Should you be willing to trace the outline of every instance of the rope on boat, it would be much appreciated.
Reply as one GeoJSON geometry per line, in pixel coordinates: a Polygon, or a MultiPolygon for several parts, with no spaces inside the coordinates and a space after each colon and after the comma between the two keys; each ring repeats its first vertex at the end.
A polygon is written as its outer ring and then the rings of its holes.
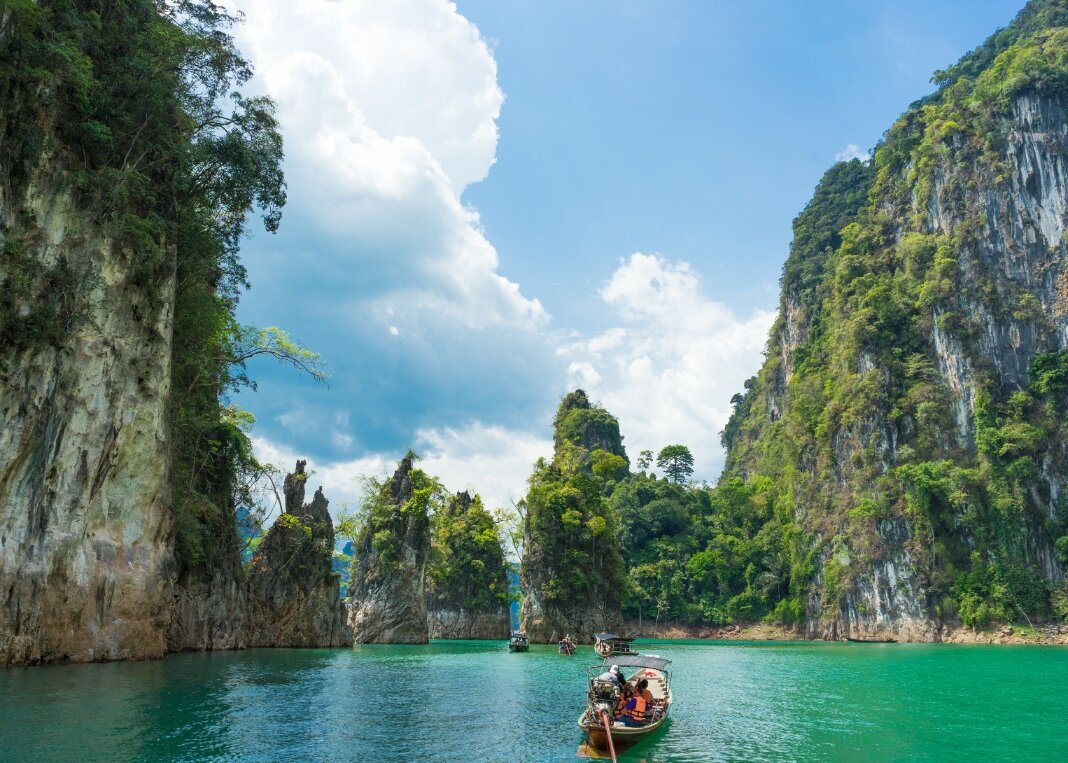
{"type": "Polygon", "coordinates": [[[613,763],[617,763],[617,759],[611,732],[611,724],[608,719],[607,714],[603,709],[600,713],[602,722],[604,726],[609,747],[611,759],[613,763]]]}

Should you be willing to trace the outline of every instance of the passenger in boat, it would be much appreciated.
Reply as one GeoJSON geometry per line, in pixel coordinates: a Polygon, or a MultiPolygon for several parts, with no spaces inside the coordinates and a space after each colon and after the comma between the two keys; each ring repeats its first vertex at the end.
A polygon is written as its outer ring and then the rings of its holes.
{"type": "Polygon", "coordinates": [[[647,703],[644,697],[639,693],[635,692],[626,703],[621,719],[624,725],[632,727],[643,725],[646,720],[647,703]]]}
{"type": "Polygon", "coordinates": [[[633,698],[634,691],[630,685],[624,683],[615,709],[614,716],[617,719],[621,719],[624,717],[627,703],[633,698]]]}
{"type": "Polygon", "coordinates": [[[612,665],[609,671],[605,671],[597,677],[597,680],[604,681],[613,681],[621,688],[625,685],[626,681],[622,674],[618,665],[612,665]]]}
{"type": "Polygon", "coordinates": [[[652,692],[648,688],[648,680],[643,678],[639,682],[637,686],[638,692],[645,700],[647,708],[651,707],[653,700],[652,692]]]}

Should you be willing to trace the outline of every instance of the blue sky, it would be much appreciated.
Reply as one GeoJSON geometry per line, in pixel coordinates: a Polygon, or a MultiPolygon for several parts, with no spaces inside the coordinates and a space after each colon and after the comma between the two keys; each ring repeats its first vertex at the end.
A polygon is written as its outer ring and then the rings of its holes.
{"type": "Polygon", "coordinates": [[[619,417],[630,453],[679,441],[694,449],[698,477],[714,481],[723,463],[717,436],[729,412],[729,398],[757,368],[777,300],[777,280],[790,240],[790,224],[835,156],[864,154],[908,104],[928,92],[931,72],[950,64],[1016,15],[1020,0],[972,2],[577,2],[518,0],[306,0],[292,4],[241,0],[248,18],[237,37],[258,70],[255,86],[277,98],[286,146],[290,201],[278,236],[256,232],[242,251],[254,287],[240,306],[242,321],[281,327],[322,354],[332,377],[327,389],[263,362],[252,368],[260,389],[239,398],[257,417],[256,444],[262,454],[284,465],[297,455],[309,458],[334,498],[351,498],[356,473],[382,471],[413,446],[452,489],[474,488],[496,505],[519,498],[533,458],[551,453],[550,417],[560,394],[580,383],[619,417]]]}

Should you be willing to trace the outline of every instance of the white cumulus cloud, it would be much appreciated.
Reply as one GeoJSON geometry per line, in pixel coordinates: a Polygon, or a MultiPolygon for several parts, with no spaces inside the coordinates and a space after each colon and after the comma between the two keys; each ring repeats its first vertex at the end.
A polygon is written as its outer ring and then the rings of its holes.
{"type": "Polygon", "coordinates": [[[868,162],[871,158],[870,153],[860,148],[857,144],[849,143],[848,145],[835,154],[835,162],[848,161],[854,159],[858,159],[862,162],[868,162]]]}
{"type": "Polygon", "coordinates": [[[744,380],[758,370],[774,313],[760,308],[744,318],[705,295],[699,275],[686,262],[672,262],[658,255],[636,253],[624,260],[599,292],[604,303],[615,310],[621,324],[599,334],[563,345],[558,352],[570,360],[571,386],[583,386],[590,395],[618,417],[632,461],[642,449],[657,451],[666,444],[681,443],[687,445],[695,455],[696,476],[712,480],[718,476],[724,459],[718,437],[730,414],[730,396],[742,390],[744,380]]]}
{"type": "Polygon", "coordinates": [[[284,4],[269,0],[238,0],[248,20],[238,30],[240,44],[256,66],[258,85],[276,100],[285,141],[291,213],[313,222],[320,237],[314,244],[350,281],[351,297],[339,312],[360,325],[372,320],[394,335],[412,336],[430,320],[476,330],[496,326],[532,329],[548,319],[539,301],[522,295],[518,285],[497,274],[498,254],[482,232],[478,214],[459,200],[465,187],[484,178],[495,160],[498,115],[503,102],[494,57],[476,27],[445,0],[305,0],[284,4]]]}

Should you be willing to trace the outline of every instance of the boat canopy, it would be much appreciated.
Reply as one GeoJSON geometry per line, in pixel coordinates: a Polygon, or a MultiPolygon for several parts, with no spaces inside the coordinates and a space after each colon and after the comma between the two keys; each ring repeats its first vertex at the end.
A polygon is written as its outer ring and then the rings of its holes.
{"type": "Polygon", "coordinates": [[[598,633],[594,634],[595,638],[601,641],[623,641],[627,642],[635,640],[633,638],[623,637],[609,633],[598,633]]]}
{"type": "Polygon", "coordinates": [[[611,663],[620,667],[638,667],[659,670],[664,670],[667,666],[671,664],[671,660],[652,655],[647,655],[635,654],[633,655],[617,655],[606,659],[606,664],[610,661],[611,663]]]}

